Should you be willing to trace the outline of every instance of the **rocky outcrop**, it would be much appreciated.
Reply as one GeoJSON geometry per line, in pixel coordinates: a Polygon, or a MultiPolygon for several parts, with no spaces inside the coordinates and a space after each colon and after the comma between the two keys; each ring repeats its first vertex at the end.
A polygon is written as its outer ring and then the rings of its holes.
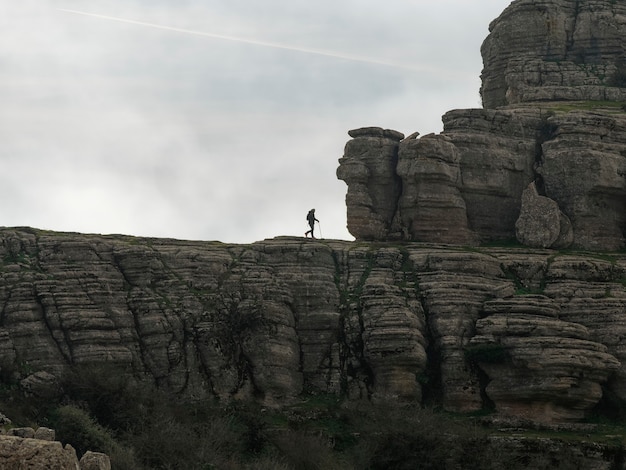
{"type": "MultiPolygon", "coordinates": [[[[372,159],[361,137],[347,143],[337,174],[348,185],[347,208],[349,231],[359,240],[397,240],[439,242],[468,245],[501,240],[515,239],[532,247],[573,247],[596,250],[614,250],[623,248],[626,225],[626,109],[626,8],[622,3],[609,0],[516,0],[490,26],[490,33],[482,47],[484,65],[481,92],[485,109],[452,110],[443,116],[444,129],[441,134],[403,140],[399,137],[387,141],[386,154],[399,156],[394,168],[394,158],[372,159]],[[522,193],[532,182],[536,182],[537,197],[523,207],[522,193]],[[386,161],[384,179],[367,179],[368,175],[386,161]],[[552,200],[550,215],[532,204],[543,204],[552,200]],[[385,198],[370,196],[387,192],[390,203],[380,207],[385,198]],[[532,233],[540,224],[542,235],[532,233]],[[557,226],[564,230],[554,239],[557,226]],[[367,223],[366,216],[371,218],[373,230],[367,223]],[[394,181],[384,188],[384,181],[394,181]]],[[[348,132],[353,137],[365,133],[383,135],[391,132],[372,127],[348,132]]]]}
{"type": "Polygon", "coordinates": [[[349,229],[360,234],[360,238],[367,240],[379,240],[385,238],[392,229],[392,223],[397,209],[398,199],[402,189],[400,180],[396,173],[398,158],[398,142],[405,136],[396,131],[373,127],[352,130],[348,133],[354,139],[347,143],[342,165],[336,174],[348,184],[346,202],[351,208],[347,222],[349,229]]]}
{"type": "Polygon", "coordinates": [[[221,400],[248,399],[275,406],[289,403],[304,391],[338,394],[353,399],[417,402],[434,398],[450,411],[474,411],[496,403],[502,413],[518,414],[539,420],[575,420],[585,415],[601,398],[600,387],[609,387],[613,395],[626,398],[626,329],[620,319],[626,306],[626,255],[614,253],[608,261],[587,255],[562,255],[549,251],[470,249],[419,244],[383,245],[281,238],[246,245],[43,232],[31,229],[0,229],[0,326],[1,350],[12,352],[2,357],[2,377],[12,377],[26,392],[41,397],[55,395],[67,371],[101,367],[136,381],[146,380],[184,399],[214,397],[221,400]],[[495,343],[517,359],[496,365],[479,361],[470,354],[473,346],[495,343]],[[506,387],[532,373],[538,378],[522,387],[506,387]],[[524,333],[509,322],[529,319],[524,333]],[[541,291],[541,302],[526,294],[541,291]],[[546,359],[538,369],[531,364],[546,359]],[[562,400],[568,383],[568,400],[562,400]],[[560,412],[544,413],[551,407],[560,412]]]}
{"type": "Polygon", "coordinates": [[[109,457],[105,454],[91,451],[87,451],[81,458],[79,462],[80,470],[111,470],[111,463],[109,457]]]}
{"type": "Polygon", "coordinates": [[[0,435],[0,467],[7,470],[20,470],[24,469],[41,470],[45,469],[54,470],[76,470],[80,468],[76,453],[74,449],[68,444],[64,448],[61,443],[56,441],[49,441],[13,436],[4,436],[0,435]]]}
{"type": "Polygon", "coordinates": [[[475,333],[475,323],[480,316],[484,302],[493,297],[513,295],[514,290],[513,285],[506,278],[497,261],[488,255],[472,252],[457,252],[438,249],[410,252],[412,261],[417,268],[418,283],[423,304],[428,315],[428,325],[431,338],[430,354],[436,368],[429,371],[428,381],[434,377],[439,380],[441,389],[438,393],[445,409],[461,412],[475,411],[483,407],[479,377],[467,359],[465,350],[475,333]]]}
{"type": "MultiPolygon", "coordinates": [[[[45,470],[53,469],[64,470],[111,470],[110,457],[104,453],[88,451],[78,460],[75,449],[69,444],[63,446],[61,442],[56,441],[56,431],[46,427],[38,427],[36,430],[30,427],[12,427],[0,430],[0,468],[8,470],[16,469],[45,470]]],[[[10,420],[1,414],[3,424],[11,424],[10,420]]]]}
{"type": "Polygon", "coordinates": [[[481,48],[484,63],[481,92],[484,107],[491,108],[525,102],[568,100],[626,101],[625,85],[626,41],[624,34],[626,27],[626,6],[622,2],[610,0],[516,0],[490,25],[490,33],[481,48]]]}
{"type": "Polygon", "coordinates": [[[459,243],[474,244],[474,234],[468,229],[467,210],[465,201],[461,194],[460,152],[446,136],[430,134],[419,139],[406,139],[399,143],[397,172],[402,182],[402,191],[399,197],[395,222],[390,233],[390,238],[407,239],[437,240],[444,243],[459,243]],[[442,212],[446,212],[446,218],[441,217],[442,212]]]}
{"type": "Polygon", "coordinates": [[[540,107],[527,106],[519,109],[479,110],[455,110],[444,115],[444,133],[395,143],[395,150],[399,156],[396,170],[400,183],[394,182],[394,188],[401,187],[402,191],[384,213],[386,224],[376,223],[368,226],[366,216],[379,221],[374,205],[366,205],[374,215],[361,216],[364,205],[359,195],[368,193],[364,179],[358,192],[353,191],[351,169],[359,164],[359,154],[352,153],[353,146],[346,144],[346,152],[340,162],[338,176],[348,183],[347,209],[349,230],[359,240],[397,240],[439,242],[468,245],[497,240],[516,239],[533,247],[544,246],[548,238],[553,242],[546,247],[561,248],[567,246],[596,250],[615,250],[623,247],[626,221],[626,113],[617,105],[588,104],[589,110],[578,109],[579,104],[570,104],[563,108],[545,104],[540,107]],[[564,230],[555,239],[552,233],[542,241],[532,240],[533,224],[540,224],[539,209],[533,202],[524,207],[521,200],[524,190],[536,180],[538,201],[552,200],[552,213],[559,213],[559,220],[552,222],[555,231],[557,225],[564,230]],[[516,226],[521,214],[524,224],[516,226]]]}
{"type": "Polygon", "coordinates": [[[498,413],[546,423],[582,420],[601,400],[605,390],[618,400],[626,400],[626,255],[618,250],[598,255],[588,252],[563,254],[549,249],[571,247],[592,250],[617,250],[623,247],[626,224],[626,113],[619,102],[590,102],[596,98],[622,100],[623,7],[614,1],[517,0],[494,22],[484,46],[483,98],[487,108],[446,112],[443,133],[418,137],[376,127],[352,130],[336,175],[347,183],[347,224],[357,243],[283,237],[247,245],[44,232],[27,228],[0,228],[0,376],[33,397],[55,399],[63,394],[62,381],[68,371],[101,367],[133,381],[147,381],[182,399],[255,400],[269,406],[288,404],[304,392],[339,394],[350,399],[420,403],[434,400],[449,411],[474,412],[494,405],[498,413]],[[482,242],[515,239],[534,249],[480,248],[482,242]]]}
{"type": "Polygon", "coordinates": [[[517,239],[524,245],[537,248],[565,248],[571,245],[573,238],[571,223],[566,215],[562,213],[554,200],[538,194],[536,185],[533,181],[523,192],[520,213],[515,225],[517,239]]]}
{"type": "Polygon", "coordinates": [[[484,306],[485,317],[476,322],[476,335],[470,341],[469,352],[491,379],[485,391],[502,413],[510,415],[522,416],[549,422],[581,420],[585,415],[585,411],[591,409],[602,396],[601,383],[605,382],[610,374],[619,368],[620,364],[608,351],[607,347],[590,340],[589,330],[580,324],[559,320],[560,308],[556,302],[544,296],[524,296],[488,301],[484,306]]]}
{"type": "Polygon", "coordinates": [[[4,470],[111,470],[110,458],[105,454],[97,452],[88,451],[78,460],[76,452],[70,444],[62,445],[62,443],[54,440],[54,430],[40,427],[36,431],[31,428],[17,428],[9,430],[9,435],[0,435],[0,467],[4,470]]]}
{"type": "Polygon", "coordinates": [[[575,245],[594,250],[614,250],[624,247],[624,232],[626,228],[626,114],[622,108],[605,107],[592,110],[572,110],[566,113],[556,113],[546,120],[552,134],[542,145],[542,153],[537,171],[545,186],[545,194],[557,202],[560,208],[571,220],[575,245]]]}
{"type": "MultiPolygon", "coordinates": [[[[520,111],[483,109],[484,110],[456,110],[446,113],[443,117],[444,128],[443,135],[448,136],[459,152],[462,185],[460,189],[467,208],[468,228],[473,231],[478,242],[515,239],[515,224],[521,205],[521,194],[528,184],[536,179],[534,171],[538,156],[538,141],[542,140],[544,111],[532,108],[520,111]]],[[[441,212],[440,217],[446,217],[445,212],[441,212]]]]}

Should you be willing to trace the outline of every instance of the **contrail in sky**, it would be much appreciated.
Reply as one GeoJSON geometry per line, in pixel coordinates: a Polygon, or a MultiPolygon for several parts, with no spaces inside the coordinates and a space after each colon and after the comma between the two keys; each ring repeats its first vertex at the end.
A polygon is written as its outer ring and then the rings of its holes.
{"type": "Polygon", "coordinates": [[[339,59],[416,71],[423,73],[431,73],[439,76],[443,75],[448,76],[448,72],[430,67],[422,67],[409,64],[385,61],[373,58],[352,55],[336,52],[324,50],[292,46],[284,44],[243,38],[180,28],[144,22],[128,19],[67,9],[56,9],[63,12],[88,16],[108,20],[129,24],[187,34],[210,38],[230,41],[259,46],[329,57],[339,59]]]}

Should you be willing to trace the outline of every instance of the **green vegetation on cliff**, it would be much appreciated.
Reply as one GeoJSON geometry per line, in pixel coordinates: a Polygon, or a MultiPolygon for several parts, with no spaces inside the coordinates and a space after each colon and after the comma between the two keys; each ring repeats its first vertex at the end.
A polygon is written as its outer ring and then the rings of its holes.
{"type": "Polygon", "coordinates": [[[53,401],[24,396],[17,386],[4,386],[0,392],[0,409],[12,409],[17,425],[43,424],[56,428],[58,439],[73,446],[80,455],[89,450],[110,454],[113,470],[183,469],[187,470],[232,469],[433,469],[468,468],[479,470],[538,468],[587,468],[588,463],[600,460],[608,465],[616,465],[626,457],[626,407],[614,400],[605,400],[598,408],[593,423],[560,427],[520,426],[520,422],[506,422],[488,414],[452,414],[417,405],[399,406],[361,401],[344,401],[332,394],[305,394],[295,403],[277,410],[248,402],[233,402],[226,404],[211,400],[183,403],[147,384],[129,382],[107,367],[74,368],[63,385],[66,395],[61,399],[53,401]],[[618,418],[609,420],[608,415],[618,418]]]}

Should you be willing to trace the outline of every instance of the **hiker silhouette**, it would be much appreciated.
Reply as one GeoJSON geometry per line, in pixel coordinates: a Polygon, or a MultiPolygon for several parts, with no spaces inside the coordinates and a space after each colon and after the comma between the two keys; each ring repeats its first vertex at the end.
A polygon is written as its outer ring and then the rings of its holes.
{"type": "Polygon", "coordinates": [[[309,231],[305,232],[305,237],[308,237],[309,232],[311,234],[311,238],[315,238],[314,233],[314,225],[316,221],[319,223],[319,220],[315,218],[315,209],[311,209],[308,213],[306,217],[307,220],[311,229],[309,231]]]}

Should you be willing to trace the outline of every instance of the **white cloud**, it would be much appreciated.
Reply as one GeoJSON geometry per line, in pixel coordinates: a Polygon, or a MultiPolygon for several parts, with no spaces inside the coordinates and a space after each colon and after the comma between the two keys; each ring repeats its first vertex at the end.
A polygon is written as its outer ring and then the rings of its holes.
{"type": "Polygon", "coordinates": [[[479,106],[480,44],[486,35],[489,22],[510,2],[503,0],[388,1],[385,5],[369,0],[294,2],[232,0],[228,2],[120,0],[24,0],[0,5],[0,158],[4,165],[0,185],[6,204],[1,225],[29,225],[48,229],[245,242],[286,234],[301,236],[306,229],[305,212],[316,206],[324,236],[351,239],[345,228],[345,184],[334,177],[350,128],[373,125],[423,133],[441,130],[440,115],[452,108],[479,106]],[[326,56],[237,42],[65,13],[57,9],[72,9],[196,31],[241,37],[254,42],[275,42],[299,49],[319,49],[345,55],[412,64],[427,70],[423,73],[326,56]]]}

